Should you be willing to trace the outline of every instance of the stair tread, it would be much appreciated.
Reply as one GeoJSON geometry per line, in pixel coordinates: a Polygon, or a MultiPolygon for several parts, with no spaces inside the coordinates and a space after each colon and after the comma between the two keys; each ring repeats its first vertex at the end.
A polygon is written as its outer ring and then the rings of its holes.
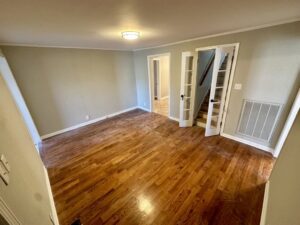
{"type": "Polygon", "coordinates": [[[206,119],[204,118],[199,118],[199,116],[196,120],[199,122],[201,122],[206,123],[206,119]]]}
{"type": "MultiPolygon", "coordinates": [[[[197,115],[206,115],[209,113],[206,111],[199,111],[199,114],[197,115]]],[[[212,116],[218,116],[219,113],[215,112],[214,113],[213,111],[212,116]]]]}
{"type": "Polygon", "coordinates": [[[199,114],[206,114],[206,116],[208,112],[206,111],[201,111],[200,109],[199,114]]]}

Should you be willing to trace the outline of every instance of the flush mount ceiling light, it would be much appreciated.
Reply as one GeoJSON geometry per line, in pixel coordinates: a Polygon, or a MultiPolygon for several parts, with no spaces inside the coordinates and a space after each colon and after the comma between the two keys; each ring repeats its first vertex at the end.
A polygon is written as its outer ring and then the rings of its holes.
{"type": "Polygon", "coordinates": [[[122,32],[122,37],[127,40],[134,40],[139,38],[140,37],[140,33],[135,31],[124,31],[126,32],[122,32]]]}

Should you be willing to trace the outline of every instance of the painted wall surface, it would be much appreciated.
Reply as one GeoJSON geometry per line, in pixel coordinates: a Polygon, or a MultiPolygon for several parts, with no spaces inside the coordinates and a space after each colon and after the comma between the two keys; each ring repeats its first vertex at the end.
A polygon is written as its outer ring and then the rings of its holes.
{"type": "Polygon", "coordinates": [[[205,51],[199,51],[198,55],[197,70],[196,84],[195,95],[194,117],[196,117],[198,113],[202,103],[209,92],[211,85],[213,68],[213,64],[212,63],[207,73],[205,80],[204,80],[202,85],[200,85],[200,82],[202,78],[204,71],[208,65],[209,62],[211,58],[215,51],[213,50],[209,50],[205,51]]]}
{"type": "Polygon", "coordinates": [[[171,116],[178,118],[179,116],[181,64],[181,53],[184,51],[193,51],[197,48],[218,45],[233,43],[240,43],[240,48],[233,83],[242,83],[243,87],[242,90],[232,90],[230,94],[231,96],[224,132],[231,135],[235,136],[243,101],[245,99],[251,99],[259,101],[272,102],[284,104],[283,111],[271,145],[274,146],[291,106],[293,98],[298,90],[300,74],[300,22],[293,22],[295,23],[286,24],[262,29],[198,40],[173,45],[134,52],[135,72],[137,85],[138,101],[138,105],[149,108],[147,64],[147,56],[169,52],[171,61],[170,78],[171,82],[170,91],[170,97],[171,101],[170,112],[171,116]]]}
{"type": "Polygon", "coordinates": [[[136,85],[133,66],[133,53],[124,51],[115,51],[51,48],[22,47],[10,46],[1,46],[2,50],[9,64],[40,134],[44,135],[82,123],[87,121],[85,116],[89,115],[89,119],[95,119],[100,117],[136,106],[136,85]]]}
{"type": "Polygon", "coordinates": [[[300,216],[299,212],[300,206],[300,194],[299,196],[300,184],[299,174],[300,166],[299,162],[300,156],[300,114],[299,111],[297,116],[292,127],[275,165],[270,178],[270,185],[269,192],[268,205],[266,217],[266,225],[298,225],[300,220],[300,216]]]}
{"type": "Polygon", "coordinates": [[[33,120],[28,109],[23,97],[12,73],[6,59],[3,55],[0,55],[0,73],[2,73],[3,77],[4,80],[19,110],[20,111],[25,123],[27,126],[29,132],[34,143],[37,144],[41,141],[41,139],[33,120]]]}
{"type": "Polygon", "coordinates": [[[51,211],[50,201],[48,196],[45,175],[43,165],[29,134],[21,115],[0,73],[0,153],[5,155],[9,163],[11,168],[9,185],[7,187],[0,179],[0,195],[22,224],[27,225],[52,225],[49,215],[51,211]]]}
{"type": "Polygon", "coordinates": [[[169,57],[167,56],[161,56],[160,59],[161,79],[161,98],[168,97],[169,95],[169,57]]]}

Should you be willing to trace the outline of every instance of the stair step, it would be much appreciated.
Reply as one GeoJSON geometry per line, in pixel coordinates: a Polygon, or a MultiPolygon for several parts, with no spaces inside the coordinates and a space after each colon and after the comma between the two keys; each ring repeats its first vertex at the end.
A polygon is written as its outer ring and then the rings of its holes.
{"type": "Polygon", "coordinates": [[[207,112],[203,111],[200,111],[198,115],[199,118],[207,118],[207,112]]]}
{"type": "MultiPolygon", "coordinates": [[[[201,110],[199,111],[202,111],[207,112],[208,110],[208,104],[207,106],[203,106],[203,108],[201,105],[201,110]]],[[[219,109],[214,108],[213,111],[213,112],[217,114],[218,112],[219,114],[219,109]]]]}
{"type": "Polygon", "coordinates": [[[201,111],[208,111],[208,105],[202,105],[201,107],[201,111]]]}
{"type": "MultiPolygon", "coordinates": [[[[196,120],[196,125],[202,127],[204,127],[205,129],[207,121],[207,117],[203,118],[204,117],[198,117],[196,120]]],[[[217,125],[217,117],[212,117],[211,123],[211,127],[212,126],[216,127],[217,125]]]]}
{"type": "Polygon", "coordinates": [[[196,123],[196,125],[204,128],[206,127],[206,119],[204,118],[197,118],[196,123]]]}
{"type": "MultiPolygon", "coordinates": [[[[205,111],[200,111],[198,115],[198,118],[203,118],[207,119],[208,115],[209,114],[205,111]]],[[[214,112],[213,112],[212,116],[212,120],[216,120],[217,119],[218,113],[214,112]]]]}
{"type": "MultiPolygon", "coordinates": [[[[196,123],[197,126],[204,127],[205,129],[206,125],[206,119],[202,118],[197,118],[196,123]]],[[[211,126],[212,126],[216,127],[217,125],[217,121],[212,120],[211,122],[211,126]]]]}

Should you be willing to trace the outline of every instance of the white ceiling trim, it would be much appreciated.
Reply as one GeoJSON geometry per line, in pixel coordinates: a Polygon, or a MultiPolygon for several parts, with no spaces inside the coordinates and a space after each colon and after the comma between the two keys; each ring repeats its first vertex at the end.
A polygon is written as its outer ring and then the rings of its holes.
{"type": "Polygon", "coordinates": [[[140,51],[145,50],[158,48],[170,46],[174,45],[188,42],[193,41],[210,38],[227,35],[231,34],[244,32],[248,31],[261,29],[274,26],[286,24],[300,21],[300,18],[297,18],[293,19],[279,22],[275,22],[257,26],[246,28],[239,29],[226,32],[219,33],[210,35],[193,38],[175,42],[170,43],[157,46],[150,47],[144,48],[135,49],[132,51],[140,51]]]}
{"type": "Polygon", "coordinates": [[[170,46],[174,45],[198,40],[211,38],[221,36],[238,33],[244,32],[248,31],[261,29],[274,26],[286,24],[300,21],[300,18],[297,18],[293,19],[277,22],[270,23],[257,26],[239,29],[215,34],[203,36],[198,37],[170,43],[160,45],[151,47],[142,48],[134,49],[130,49],[104,48],[82,47],[71,46],[49,45],[43,45],[25,44],[7,43],[8,42],[1,43],[0,41],[0,46],[11,46],[30,47],[51,48],[56,48],[77,49],[87,49],[94,50],[115,51],[140,51],[144,50],[153,49],[170,46]]]}
{"type": "Polygon", "coordinates": [[[13,46],[26,47],[30,47],[47,48],[54,48],[71,49],[77,49],[94,50],[112,51],[135,51],[130,49],[126,49],[108,48],[103,48],[85,47],[68,46],[58,45],[41,45],[29,44],[25,44],[19,43],[21,44],[15,43],[11,43],[7,42],[1,43],[0,41],[0,47],[3,46],[13,46]]]}

